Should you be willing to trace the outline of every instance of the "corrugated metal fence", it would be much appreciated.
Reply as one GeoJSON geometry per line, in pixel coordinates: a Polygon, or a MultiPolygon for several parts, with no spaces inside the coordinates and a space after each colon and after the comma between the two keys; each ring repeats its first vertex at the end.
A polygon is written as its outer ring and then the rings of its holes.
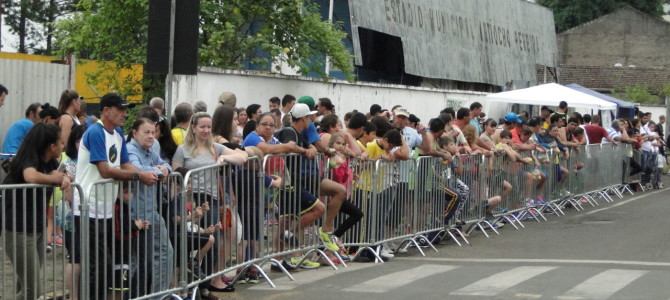
{"type": "Polygon", "coordinates": [[[58,104],[59,97],[63,90],[68,89],[69,79],[69,66],[67,65],[49,63],[7,59],[0,59],[0,83],[9,89],[9,94],[4,104],[0,109],[0,142],[3,141],[7,130],[11,124],[24,116],[25,109],[30,103],[37,102],[43,103],[48,102],[54,105],[58,104]]]}

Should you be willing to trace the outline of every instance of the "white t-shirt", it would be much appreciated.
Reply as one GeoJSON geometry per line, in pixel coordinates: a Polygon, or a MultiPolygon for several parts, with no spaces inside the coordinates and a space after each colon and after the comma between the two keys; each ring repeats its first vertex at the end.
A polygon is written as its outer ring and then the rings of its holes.
{"type": "MultiPolygon", "coordinates": [[[[97,182],[104,179],[100,174],[96,164],[99,162],[107,162],[111,168],[120,168],[121,165],[129,162],[128,154],[123,136],[119,131],[115,130],[110,133],[100,123],[96,123],[87,129],[82,138],[78,154],[75,182],[81,186],[84,197],[87,201],[90,218],[103,219],[108,219],[113,217],[113,206],[118,194],[118,184],[101,184],[93,185],[97,182]]],[[[75,193],[73,215],[81,216],[81,212],[80,201],[78,193],[75,193]]]]}
{"type": "MultiPolygon", "coordinates": [[[[641,146],[641,150],[644,151],[652,152],[653,151],[653,147],[652,142],[645,139],[641,146]]],[[[652,136],[653,131],[649,130],[648,123],[643,126],[641,126],[640,132],[642,135],[651,136],[652,136]]]]}

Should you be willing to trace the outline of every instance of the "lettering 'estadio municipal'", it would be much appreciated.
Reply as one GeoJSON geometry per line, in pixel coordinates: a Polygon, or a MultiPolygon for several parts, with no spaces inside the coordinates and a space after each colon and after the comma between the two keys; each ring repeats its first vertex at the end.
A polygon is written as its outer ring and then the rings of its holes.
{"type": "Polygon", "coordinates": [[[424,0],[420,1],[404,0],[350,0],[352,23],[352,31],[357,64],[361,65],[360,44],[357,38],[358,26],[399,37],[403,43],[406,73],[425,77],[487,83],[501,85],[511,80],[534,81],[536,64],[554,67],[557,56],[556,38],[552,12],[538,5],[518,0],[424,0]]]}

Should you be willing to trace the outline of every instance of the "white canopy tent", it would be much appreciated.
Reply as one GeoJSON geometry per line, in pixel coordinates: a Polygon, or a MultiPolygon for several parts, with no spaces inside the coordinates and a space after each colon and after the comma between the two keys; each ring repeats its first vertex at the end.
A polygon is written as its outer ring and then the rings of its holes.
{"type": "Polygon", "coordinates": [[[566,101],[569,107],[596,110],[616,110],[618,106],[614,103],[602,100],[598,98],[555,83],[549,83],[528,88],[486,95],[487,101],[517,104],[557,106],[560,101],[566,101]]]}

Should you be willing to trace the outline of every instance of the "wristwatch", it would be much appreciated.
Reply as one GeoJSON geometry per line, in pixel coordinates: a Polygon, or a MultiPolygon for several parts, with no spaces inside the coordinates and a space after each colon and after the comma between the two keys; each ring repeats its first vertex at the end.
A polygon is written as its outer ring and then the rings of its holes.
{"type": "Polygon", "coordinates": [[[140,179],[139,173],[134,173],[132,177],[132,180],[135,181],[139,180],[139,177],[140,179]]]}

